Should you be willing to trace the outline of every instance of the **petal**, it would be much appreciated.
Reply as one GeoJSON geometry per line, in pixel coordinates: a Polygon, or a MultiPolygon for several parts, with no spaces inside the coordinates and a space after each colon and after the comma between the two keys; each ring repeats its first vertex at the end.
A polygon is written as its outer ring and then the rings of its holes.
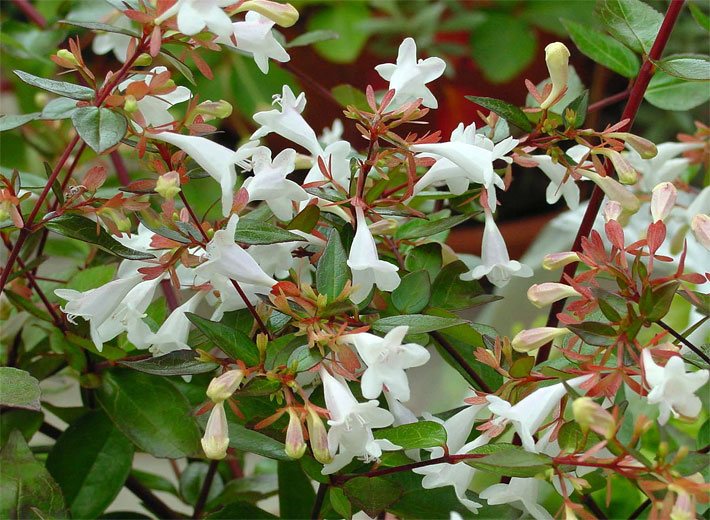
{"type": "Polygon", "coordinates": [[[205,28],[206,24],[205,20],[199,11],[189,2],[185,2],[180,5],[177,17],[177,23],[179,31],[182,33],[189,36],[194,35],[200,32],[205,28]]]}

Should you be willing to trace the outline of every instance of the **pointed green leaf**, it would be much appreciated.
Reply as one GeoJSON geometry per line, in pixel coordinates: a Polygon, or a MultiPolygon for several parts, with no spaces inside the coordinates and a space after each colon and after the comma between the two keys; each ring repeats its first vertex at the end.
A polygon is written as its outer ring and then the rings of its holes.
{"type": "Polygon", "coordinates": [[[518,107],[504,101],[493,98],[476,96],[465,96],[465,98],[495,113],[504,119],[509,123],[517,127],[526,132],[529,132],[534,128],[524,112],[518,107]]]}
{"type": "Polygon", "coordinates": [[[421,421],[415,423],[381,429],[374,431],[375,439],[386,439],[403,449],[419,449],[430,448],[440,446],[445,446],[447,441],[447,434],[442,424],[431,421],[421,421]]]}
{"type": "Polygon", "coordinates": [[[649,53],[663,21],[663,15],[646,3],[640,0],[603,0],[598,6],[598,13],[608,29],[617,39],[638,53],[649,53]]]}
{"type": "Polygon", "coordinates": [[[84,86],[43,78],[15,69],[14,73],[24,82],[28,84],[45,90],[61,96],[79,100],[92,100],[96,92],[90,88],[84,86]]]}
{"type": "Polygon", "coordinates": [[[271,224],[248,219],[240,219],[237,225],[235,235],[235,241],[251,245],[263,245],[287,242],[299,241],[303,241],[303,238],[295,234],[271,224]]]}
{"type": "Polygon", "coordinates": [[[0,405],[15,408],[20,408],[37,411],[41,411],[40,400],[41,393],[38,380],[25,371],[12,367],[0,367],[0,405]]]}
{"type": "Polygon", "coordinates": [[[181,375],[190,375],[204,373],[213,371],[219,366],[215,363],[211,363],[199,360],[199,354],[192,350],[178,350],[156,357],[152,357],[136,361],[119,361],[119,364],[138,371],[150,374],[166,376],[181,375]]]}
{"type": "Polygon", "coordinates": [[[99,154],[117,145],[126,134],[127,126],[126,118],[122,114],[106,108],[92,107],[81,107],[72,113],[71,119],[74,126],[79,135],[86,143],[90,147],[99,154]]]}
{"type": "Polygon", "coordinates": [[[419,270],[403,277],[399,286],[391,293],[391,300],[395,307],[401,312],[405,314],[417,313],[425,308],[429,302],[431,294],[431,282],[429,277],[429,273],[425,270],[419,270]]]}
{"type": "Polygon", "coordinates": [[[426,237],[437,234],[452,228],[468,220],[473,215],[456,215],[458,216],[448,217],[436,220],[417,219],[413,219],[400,226],[395,233],[395,238],[399,240],[408,239],[413,239],[426,237]]]}
{"type": "Polygon", "coordinates": [[[259,363],[259,353],[255,343],[245,334],[238,329],[229,327],[221,323],[208,320],[192,313],[186,313],[186,317],[213,343],[234,360],[241,360],[248,366],[252,366],[259,363]]]}
{"type": "Polygon", "coordinates": [[[467,323],[467,321],[459,318],[447,318],[443,317],[419,314],[392,316],[379,319],[372,324],[373,329],[380,332],[386,333],[399,326],[405,325],[409,327],[408,334],[414,334],[434,331],[467,323]]]}
{"type": "Polygon", "coordinates": [[[632,78],[638,74],[640,63],[635,53],[621,43],[609,36],[585,25],[568,20],[561,20],[576,46],[581,52],[596,62],[625,77],[632,78]]]}
{"type": "Polygon", "coordinates": [[[347,254],[344,249],[339,235],[336,229],[332,229],[329,235],[326,247],[318,263],[316,273],[316,286],[319,293],[327,295],[329,300],[333,300],[341,294],[347,282],[351,277],[350,269],[347,264],[347,254]]]}

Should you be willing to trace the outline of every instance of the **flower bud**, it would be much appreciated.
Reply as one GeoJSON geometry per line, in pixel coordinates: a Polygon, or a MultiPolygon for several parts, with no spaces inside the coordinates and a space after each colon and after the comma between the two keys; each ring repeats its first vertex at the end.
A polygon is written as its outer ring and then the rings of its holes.
{"type": "Polygon", "coordinates": [[[78,61],[72,52],[66,49],[61,49],[57,51],[56,55],[59,59],[72,65],[78,67],[79,63],[78,61]]]}
{"type": "Polygon", "coordinates": [[[549,95],[541,104],[541,109],[547,109],[555,103],[566,88],[568,80],[570,52],[564,44],[560,42],[554,42],[546,46],[545,51],[545,58],[549,73],[552,85],[552,89],[549,95]]]}
{"type": "Polygon", "coordinates": [[[662,182],[654,187],[652,191],[652,195],[650,207],[653,220],[655,222],[664,220],[669,214],[675,204],[677,196],[677,191],[674,185],[669,182],[662,182]]]}
{"type": "Polygon", "coordinates": [[[132,95],[126,95],[124,102],[124,109],[127,113],[132,114],[138,110],[138,104],[136,98],[132,95]]]}
{"type": "Polygon", "coordinates": [[[602,436],[608,440],[614,437],[616,430],[616,423],[613,417],[608,411],[604,409],[590,397],[581,397],[574,400],[572,407],[575,421],[580,425],[582,432],[586,432],[590,429],[602,436]]]}
{"type": "Polygon", "coordinates": [[[527,293],[528,298],[532,304],[539,308],[549,305],[559,300],[571,297],[580,296],[580,293],[570,286],[562,283],[546,282],[548,283],[535,284],[530,287],[527,293]]]}
{"type": "Polygon", "coordinates": [[[233,393],[237,390],[243,379],[244,375],[243,371],[238,369],[234,369],[228,371],[217,377],[212,379],[207,389],[206,394],[208,398],[217,403],[219,403],[231,397],[233,393]]]}
{"type": "Polygon", "coordinates": [[[691,223],[691,228],[696,238],[706,249],[710,250],[710,215],[699,213],[692,218],[691,223]]]}
{"type": "Polygon", "coordinates": [[[233,14],[246,11],[254,11],[271,20],[281,27],[289,27],[295,24],[299,17],[299,14],[295,7],[287,3],[284,4],[268,0],[247,0],[236,9],[233,14]]]}
{"type": "Polygon", "coordinates": [[[314,160],[311,156],[299,153],[297,152],[295,162],[295,170],[306,170],[312,168],[314,164],[314,160]]]}
{"type": "Polygon", "coordinates": [[[639,136],[633,134],[622,132],[614,133],[605,134],[609,137],[617,138],[622,140],[639,154],[642,159],[650,159],[656,156],[658,152],[656,145],[652,142],[639,136]]]}
{"type": "Polygon", "coordinates": [[[224,100],[221,100],[216,102],[212,101],[206,101],[199,104],[196,108],[196,113],[222,119],[229,117],[233,110],[232,104],[224,100]]]}
{"type": "Polygon", "coordinates": [[[511,343],[513,349],[519,352],[529,352],[535,350],[559,337],[569,334],[569,330],[565,328],[545,327],[538,327],[540,328],[527,329],[520,332],[514,337],[511,343]]]}
{"type": "Polygon", "coordinates": [[[317,461],[323,464],[327,464],[331,462],[333,458],[329,448],[326,429],[320,417],[314,409],[307,407],[308,414],[306,420],[311,448],[314,456],[317,461]]]}
{"type": "Polygon", "coordinates": [[[614,150],[606,148],[593,150],[593,153],[604,156],[610,159],[617,174],[619,180],[622,184],[629,185],[635,184],[638,180],[638,176],[637,172],[628,160],[618,152],[614,150]]]}
{"type": "Polygon", "coordinates": [[[180,178],[178,172],[174,171],[170,171],[160,176],[157,181],[155,189],[156,192],[166,199],[172,199],[181,191],[180,184],[180,178]]]}
{"type": "Polygon", "coordinates": [[[695,502],[694,498],[689,494],[683,490],[679,489],[677,498],[670,513],[670,520],[692,520],[697,519],[695,502]]]}
{"type": "Polygon", "coordinates": [[[134,63],[134,66],[138,66],[142,67],[150,65],[152,62],[152,58],[149,54],[145,53],[140,54],[134,63]]]}
{"type": "Polygon", "coordinates": [[[220,460],[224,458],[229,444],[228,430],[228,426],[225,412],[223,402],[218,402],[212,409],[207,423],[205,433],[201,440],[202,447],[205,454],[209,459],[220,460]]]}
{"type": "Polygon", "coordinates": [[[293,459],[300,459],[304,454],[307,446],[304,440],[302,424],[297,412],[292,408],[288,408],[289,418],[289,423],[287,429],[285,445],[285,451],[288,456],[293,459]]]}
{"type": "Polygon", "coordinates": [[[545,270],[552,270],[560,268],[572,263],[579,262],[579,255],[575,252],[560,252],[546,255],[543,260],[542,265],[545,270]]]}
{"type": "Polygon", "coordinates": [[[638,211],[640,207],[640,202],[638,198],[625,188],[619,182],[608,176],[603,177],[595,172],[587,170],[581,170],[580,173],[593,182],[603,191],[610,200],[618,202],[621,206],[624,214],[632,214],[638,211]]]}
{"type": "Polygon", "coordinates": [[[613,221],[618,220],[622,213],[623,209],[621,206],[621,204],[616,201],[607,201],[604,206],[602,210],[603,215],[605,222],[613,221]]]}

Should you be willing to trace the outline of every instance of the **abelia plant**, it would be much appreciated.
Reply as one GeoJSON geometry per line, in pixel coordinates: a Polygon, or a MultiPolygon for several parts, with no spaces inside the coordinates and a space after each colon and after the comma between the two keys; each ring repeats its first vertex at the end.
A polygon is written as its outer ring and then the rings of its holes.
{"type": "MultiPolygon", "coordinates": [[[[15,170],[3,173],[0,209],[5,250],[1,272],[4,357],[1,378],[3,487],[0,510],[6,518],[119,517],[124,513],[103,513],[125,485],[155,518],[181,518],[184,512],[155,493],[171,492],[192,508],[192,518],[350,517],[447,518],[594,518],[615,517],[621,500],[633,518],[691,518],[706,514],[708,435],[708,261],[710,257],[710,188],[695,187],[708,168],[709,128],[697,121],[695,134],[657,145],[630,130],[656,70],[682,81],[708,81],[707,57],[662,56],[684,2],[673,0],[664,16],[637,0],[601,2],[609,35],[579,26],[569,30],[581,50],[604,65],[619,58],[643,61],[624,93],[589,103],[589,92],[573,92],[569,47],[558,41],[544,48],[549,81],[525,80],[530,102],[523,108],[494,98],[473,97],[485,126],[463,120],[448,137],[428,123],[428,115],[444,103],[431,89],[448,68],[441,57],[419,58],[414,38],[403,39],[394,62],[374,67],[383,81],[345,103],[342,120],[319,136],[308,120],[306,95],[288,84],[273,95],[273,106],[253,113],[254,129],[231,144],[216,133],[233,106],[190,87],[195,71],[212,80],[215,55],[235,52],[252,57],[261,72],[290,63],[289,44],[279,30],[297,23],[296,7],[269,0],[115,1],[110,24],[67,20],[62,23],[94,31],[91,53],[113,53],[118,62],[104,73],[87,66],[89,32],[70,39],[50,59],[65,72],[59,80],[14,70],[19,80],[46,93],[43,111],[1,118],[3,131],[34,124],[57,130],[64,149],[45,165],[47,178],[15,170]],[[523,170],[548,179],[546,203],[565,202],[577,236],[536,263],[512,259],[497,220],[501,198],[523,170]],[[483,306],[516,321],[513,282],[525,284],[530,304],[550,309],[547,322],[509,335],[464,318],[460,311],[483,306]],[[440,358],[462,374],[456,406],[448,410],[423,410],[414,397],[440,391],[427,376],[440,358]],[[483,223],[481,258],[458,253],[445,243],[450,231],[468,220],[483,223]],[[170,459],[181,486],[179,492],[166,478],[133,467],[134,452],[170,459]],[[60,376],[79,382],[81,407],[52,405],[48,386],[60,376]],[[617,121],[602,127],[589,123],[595,111],[618,100],[627,102],[617,121]],[[61,247],[71,248],[69,279],[51,274],[62,268],[61,247]],[[557,282],[531,279],[539,268],[562,271],[557,282]],[[55,441],[49,447],[35,443],[37,431],[55,441]],[[218,197],[194,204],[214,184],[218,197]],[[358,140],[342,138],[347,127],[357,131],[358,140]],[[684,311],[685,330],[673,325],[684,311]],[[286,145],[269,147],[273,134],[286,145]]],[[[323,31],[297,37],[312,44],[332,37],[323,31]]],[[[44,19],[28,2],[17,3],[37,24],[44,19]]]]}

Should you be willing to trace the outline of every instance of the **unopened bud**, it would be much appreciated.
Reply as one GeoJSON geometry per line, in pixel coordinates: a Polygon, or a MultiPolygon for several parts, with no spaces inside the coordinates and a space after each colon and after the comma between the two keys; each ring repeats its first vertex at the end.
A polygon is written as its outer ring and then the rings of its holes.
{"type": "Polygon", "coordinates": [[[379,235],[394,234],[397,228],[397,222],[392,219],[382,219],[368,226],[370,230],[373,235],[379,235]]]}
{"type": "Polygon", "coordinates": [[[570,286],[562,283],[545,282],[547,283],[535,284],[530,287],[527,293],[528,298],[532,304],[539,308],[549,305],[557,301],[571,297],[580,296],[580,293],[570,286]]]}
{"type": "Polygon", "coordinates": [[[254,11],[271,20],[281,27],[289,27],[295,24],[299,17],[299,14],[295,7],[287,3],[280,3],[268,0],[247,0],[236,9],[233,14],[246,11],[254,11]]]}
{"type": "Polygon", "coordinates": [[[289,418],[289,423],[287,429],[285,444],[285,451],[288,456],[293,459],[300,459],[304,454],[307,447],[304,438],[302,424],[297,412],[292,408],[288,408],[289,418]]]}
{"type": "Polygon", "coordinates": [[[80,66],[78,61],[72,52],[66,49],[60,49],[56,54],[58,58],[64,61],[69,63],[74,66],[80,66]]]}
{"type": "Polygon", "coordinates": [[[228,426],[225,412],[223,402],[218,402],[212,409],[207,423],[205,433],[201,440],[202,447],[205,454],[209,459],[220,460],[225,457],[229,443],[228,430],[228,426]]]}
{"type": "Polygon", "coordinates": [[[207,389],[206,394],[208,398],[217,403],[219,403],[231,397],[233,393],[237,390],[244,377],[243,371],[238,369],[234,369],[228,371],[217,377],[212,379],[207,389]]]}
{"type": "Polygon", "coordinates": [[[691,221],[691,229],[696,238],[706,249],[710,250],[710,217],[706,214],[696,214],[691,221]]]}
{"type": "Polygon", "coordinates": [[[152,57],[149,55],[151,54],[143,53],[135,60],[134,65],[137,66],[147,66],[151,64],[152,62],[152,57]]]}
{"type": "Polygon", "coordinates": [[[605,222],[614,221],[619,219],[623,211],[623,209],[620,203],[616,201],[607,201],[603,207],[602,212],[605,222]]]}
{"type": "Polygon", "coordinates": [[[321,418],[316,411],[309,407],[306,408],[308,413],[306,420],[311,448],[314,456],[317,461],[323,464],[327,464],[331,462],[333,458],[330,452],[327,436],[327,432],[321,418]]]}
{"type": "Polygon", "coordinates": [[[155,189],[156,192],[166,199],[172,199],[181,191],[180,184],[180,177],[178,172],[174,171],[170,171],[160,176],[157,181],[155,189]]]}
{"type": "Polygon", "coordinates": [[[593,150],[593,154],[602,155],[610,159],[617,174],[619,180],[622,184],[629,185],[635,184],[638,179],[638,175],[636,171],[629,161],[616,150],[604,148],[593,150]]]}
{"type": "Polygon", "coordinates": [[[138,110],[138,105],[137,101],[135,97],[131,95],[127,95],[124,100],[124,109],[127,113],[132,114],[138,110]]]}
{"type": "Polygon", "coordinates": [[[569,70],[569,61],[570,53],[566,46],[560,42],[554,42],[546,46],[545,51],[545,58],[549,73],[552,85],[552,89],[549,95],[541,104],[541,109],[546,109],[553,105],[567,87],[569,70]]]}
{"type": "Polygon", "coordinates": [[[297,153],[295,161],[295,170],[303,170],[310,169],[314,166],[314,161],[312,157],[308,155],[297,153]]]}
{"type": "Polygon", "coordinates": [[[652,142],[639,136],[633,134],[622,132],[614,133],[607,134],[607,136],[617,138],[622,140],[639,154],[642,159],[650,159],[655,157],[658,152],[656,145],[652,142]]]}
{"type": "Polygon", "coordinates": [[[566,504],[565,507],[565,520],[578,520],[578,517],[570,506],[566,504]]]}
{"type": "Polygon", "coordinates": [[[575,421],[579,424],[582,431],[585,432],[590,429],[608,440],[613,438],[616,432],[616,424],[614,418],[610,413],[589,397],[581,397],[574,400],[572,407],[575,421]]]}
{"type": "Polygon", "coordinates": [[[231,115],[233,108],[231,104],[223,99],[219,101],[206,101],[199,104],[196,108],[196,113],[221,119],[227,118],[231,115]]]}
{"type": "Polygon", "coordinates": [[[579,261],[579,255],[573,251],[566,251],[561,253],[551,253],[542,259],[542,268],[551,271],[579,261]]]}
{"type": "Polygon", "coordinates": [[[624,213],[628,215],[637,212],[640,207],[640,201],[636,196],[614,179],[608,176],[603,177],[595,172],[587,170],[581,170],[580,173],[593,182],[602,190],[610,200],[618,202],[621,206],[624,213]]]}
{"type": "Polygon", "coordinates": [[[695,501],[692,495],[681,489],[677,489],[678,494],[676,500],[670,513],[670,520],[693,520],[697,518],[695,501]]]}
{"type": "Polygon", "coordinates": [[[677,196],[677,191],[674,185],[669,182],[662,182],[654,187],[652,191],[652,195],[650,207],[653,220],[655,222],[664,220],[670,213],[675,204],[677,196]]]}
{"type": "Polygon", "coordinates": [[[520,332],[514,337],[511,343],[512,348],[519,352],[529,352],[535,350],[559,337],[569,334],[569,330],[565,328],[547,327],[538,327],[540,328],[527,329],[520,332]]]}
{"type": "Polygon", "coordinates": [[[12,204],[8,201],[0,201],[0,222],[7,221],[5,220],[10,220],[11,214],[12,204]]]}

